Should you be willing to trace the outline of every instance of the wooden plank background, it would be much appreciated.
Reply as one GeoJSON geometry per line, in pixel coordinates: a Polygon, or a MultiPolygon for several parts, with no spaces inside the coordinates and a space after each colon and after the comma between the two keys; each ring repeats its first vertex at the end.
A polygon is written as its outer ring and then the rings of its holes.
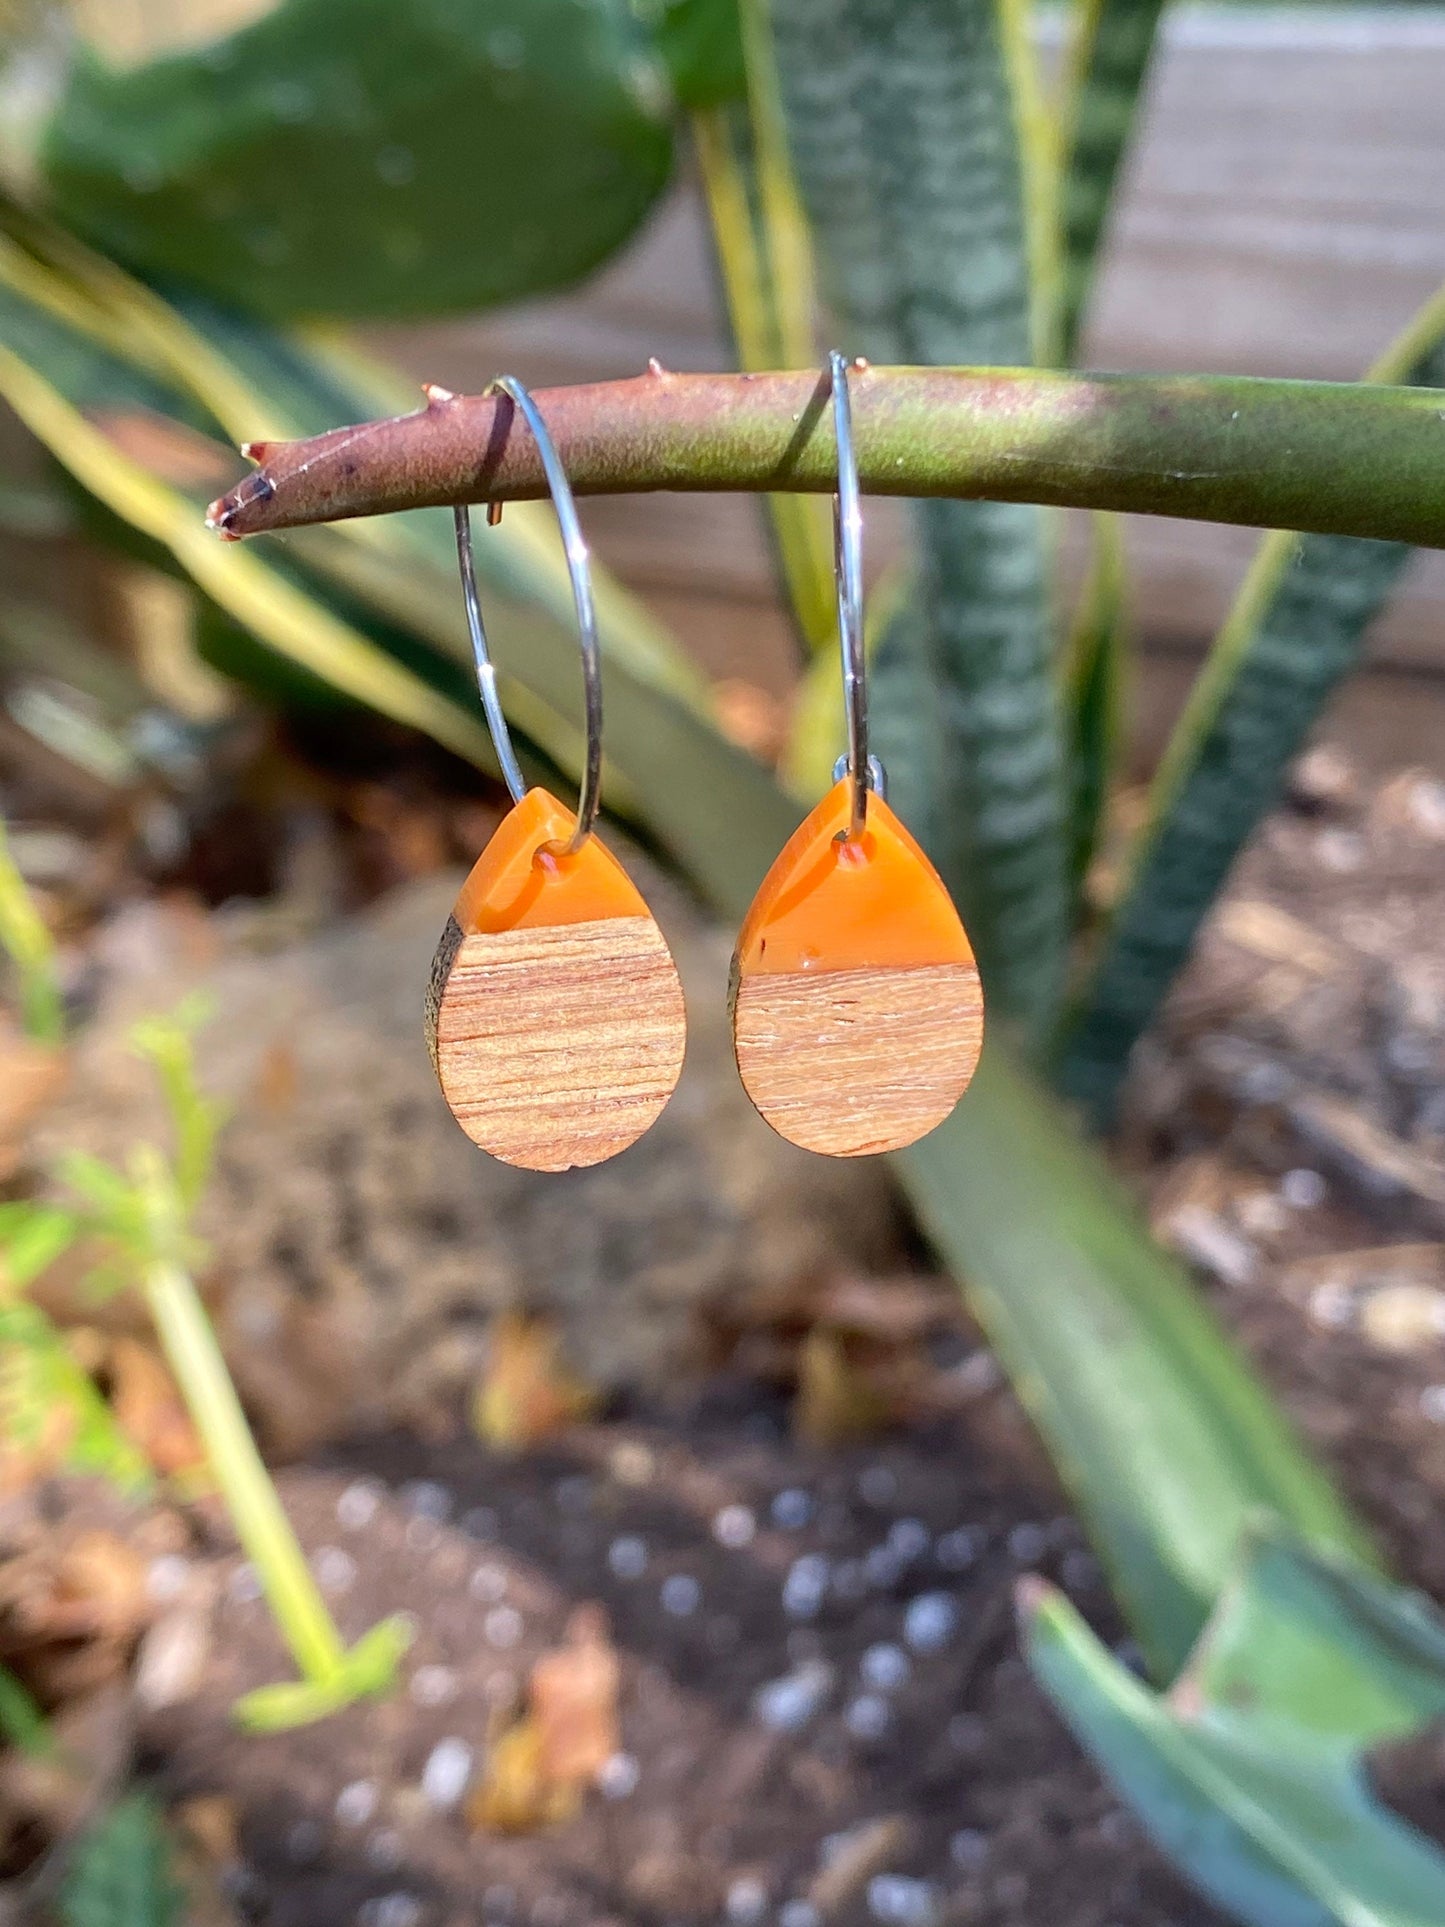
{"type": "MultiPolygon", "coordinates": [[[[1356,378],[1445,276],[1445,10],[1186,9],[1169,21],[1092,316],[1085,356],[1091,366],[1356,378]]],[[[386,333],[380,342],[418,375],[470,390],[505,368],[536,384],[635,374],[652,354],[676,369],[726,368],[730,356],[718,326],[707,241],[695,185],[684,178],[636,244],[584,291],[480,320],[386,333]]],[[[734,498],[662,496],[585,505],[597,551],[682,634],[710,670],[786,687],[793,660],[754,503],[734,498]]],[[[1222,614],[1253,545],[1250,533],[1150,518],[1129,520],[1140,626],[1151,652],[1140,693],[1141,752],[1153,746],[1196,655],[1222,614]]],[[[1420,556],[1370,642],[1374,675],[1348,699],[1350,725],[1390,756],[1445,761],[1445,555],[1420,556]]],[[[870,560],[897,544],[897,520],[883,503],[870,509],[870,560]]]]}

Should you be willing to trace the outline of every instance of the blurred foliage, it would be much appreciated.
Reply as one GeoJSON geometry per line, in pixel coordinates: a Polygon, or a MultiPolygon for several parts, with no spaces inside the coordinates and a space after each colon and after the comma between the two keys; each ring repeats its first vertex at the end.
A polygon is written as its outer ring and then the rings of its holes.
{"type": "Polygon", "coordinates": [[[1165,1696],[1153,1695],[1089,1630],[1062,1594],[1036,1581],[1021,1588],[1026,1652],[1031,1665],[1078,1737],[1127,1798],[1148,1832],[1210,1898],[1248,1927],[1431,1927],[1441,1919],[1445,1852],[1384,1805],[1370,1783],[1369,1750],[1414,1733],[1445,1712],[1445,1619],[1432,1605],[1351,1566],[1321,1557],[1274,1531],[1251,1534],[1188,1663],[1165,1696]]]}
{"type": "Polygon", "coordinates": [[[92,1825],[77,1845],[58,1898],[58,1911],[63,1927],[179,1927],[186,1915],[186,1897],[177,1874],[175,1852],[157,1805],[149,1796],[135,1791],[121,1799],[92,1825]]]}
{"type": "Polygon", "coordinates": [[[76,40],[34,160],[51,212],[121,260],[150,276],[170,276],[267,315],[417,316],[468,309],[569,284],[631,235],[668,178],[672,151],[670,82],[655,44],[623,0],[407,0],[283,0],[238,32],[129,65],[76,40]]]}

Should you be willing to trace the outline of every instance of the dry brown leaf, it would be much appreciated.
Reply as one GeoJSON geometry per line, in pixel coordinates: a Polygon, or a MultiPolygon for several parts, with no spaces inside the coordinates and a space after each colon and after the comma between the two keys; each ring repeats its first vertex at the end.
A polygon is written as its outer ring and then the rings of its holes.
{"type": "Polygon", "coordinates": [[[797,1391],[792,1413],[793,1432],[801,1439],[817,1446],[832,1447],[850,1440],[872,1436],[887,1426],[891,1417],[889,1402],[850,1357],[847,1346],[840,1334],[820,1325],[810,1331],[799,1350],[797,1391]]]}
{"type": "Polygon", "coordinates": [[[116,1422],[161,1476],[178,1477],[196,1473],[206,1467],[207,1455],[168,1367],[152,1348],[132,1338],[120,1336],[110,1339],[101,1369],[116,1422]]]}
{"type": "Polygon", "coordinates": [[[497,1316],[491,1330],[487,1365],[472,1402],[473,1428],[484,1441],[502,1451],[517,1452],[587,1417],[597,1408],[598,1395],[572,1372],[562,1360],[560,1335],[552,1320],[510,1311],[497,1316]]]}
{"type": "Polygon", "coordinates": [[[5,1014],[0,1012],[0,1181],[13,1175],[22,1163],[27,1129],[61,1089],[68,1067],[67,1054],[59,1047],[30,1038],[5,1014]]]}
{"type": "Polygon", "coordinates": [[[299,1089],[299,1068],[294,1046],[287,1040],[281,1039],[274,1042],[267,1048],[257,1072],[253,1088],[256,1101],[261,1109],[273,1115],[285,1114],[293,1108],[299,1089]]]}
{"type": "Polygon", "coordinates": [[[111,1531],[89,1531],[61,1545],[48,1544],[18,1556],[0,1568],[0,1660],[12,1670],[43,1705],[49,1707],[80,1696],[108,1683],[123,1670],[151,1614],[146,1588],[147,1563],[136,1550],[111,1531]]]}
{"type": "Polygon", "coordinates": [[[602,1607],[586,1602],[571,1614],[561,1646],[539,1657],[531,1672],[524,1715],[496,1740],[489,1753],[486,1771],[467,1809],[474,1826],[492,1832],[525,1833],[558,1823],[575,1814],[602,1767],[619,1750],[618,1704],[621,1670],[602,1607]]]}

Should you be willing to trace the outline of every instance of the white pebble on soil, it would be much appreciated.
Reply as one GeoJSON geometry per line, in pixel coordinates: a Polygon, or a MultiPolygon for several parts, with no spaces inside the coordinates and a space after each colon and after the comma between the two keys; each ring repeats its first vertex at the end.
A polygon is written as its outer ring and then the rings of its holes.
{"type": "Polygon", "coordinates": [[[373,1481],[359,1480],[348,1485],[338,1497],[335,1509],[338,1524],[346,1531],[362,1531],[373,1522],[381,1502],[382,1488],[373,1481]]]}
{"type": "Polygon", "coordinates": [[[905,1517],[895,1521],[889,1531],[886,1544],[898,1559],[906,1562],[917,1558],[929,1547],[930,1535],[924,1523],[917,1518],[905,1517]]]}
{"type": "Polygon", "coordinates": [[[938,1913],[938,1895],[930,1882],[913,1877],[889,1873],[875,1875],[868,1883],[867,1900],[870,1914],[885,1927],[930,1927],[938,1913]]]}
{"type": "Polygon", "coordinates": [[[1327,1184],[1319,1172],[1305,1166],[1287,1171],[1280,1182],[1280,1194],[1284,1202],[1293,1208],[1306,1210],[1315,1208],[1323,1203],[1327,1194],[1327,1184]]]}
{"type": "Polygon", "coordinates": [[[365,1826],[375,1813],[378,1801],[378,1789],[372,1781],[360,1780],[348,1784],[341,1789],[335,1803],[335,1816],[339,1824],[349,1827],[365,1826]]]}
{"type": "Polygon", "coordinates": [[[782,1596],[783,1611],[791,1618],[802,1619],[815,1617],[821,1608],[831,1576],[829,1562],[819,1554],[806,1554],[793,1561],[785,1578],[782,1596]]]}
{"type": "Polygon", "coordinates": [[[783,1530],[798,1530],[806,1526],[813,1516],[814,1506],[811,1496],[802,1488],[786,1488],[777,1494],[771,1503],[770,1514],[774,1525],[783,1530]]]}
{"type": "Polygon", "coordinates": [[[976,1562],[986,1544],[986,1535],[982,1527],[967,1525],[953,1529],[939,1538],[935,1548],[935,1557],[940,1567],[947,1571],[965,1571],[976,1562]]]}
{"type": "Polygon", "coordinates": [[[821,1709],[831,1688],[834,1675],[832,1667],[820,1660],[812,1659],[803,1662],[790,1673],[764,1683],[754,1694],[752,1704],[755,1715],[762,1724],[777,1732],[795,1732],[801,1730],[821,1709]]]}
{"type": "Polygon", "coordinates": [[[444,1485],[432,1480],[415,1480],[402,1487],[400,1496],[407,1508],[414,1516],[423,1517],[440,1522],[450,1517],[453,1507],[453,1497],[444,1485]]]}
{"type": "Polygon", "coordinates": [[[751,1927],[763,1917],[767,1907],[767,1892],[760,1880],[750,1876],[741,1876],[733,1881],[727,1891],[724,1903],[724,1912],[730,1927],[751,1927]]]}
{"type": "Polygon", "coordinates": [[[978,1870],[987,1858],[989,1850],[989,1836],[978,1828],[965,1828],[957,1831],[949,1838],[949,1856],[956,1866],[967,1873],[978,1870]]]}
{"type": "Polygon", "coordinates": [[[484,1636],[490,1646],[506,1649],[516,1645],[522,1634],[523,1624],[520,1612],[508,1605],[500,1605],[493,1608],[486,1614],[483,1624],[484,1636]]]}
{"type": "Polygon", "coordinates": [[[507,1588],[507,1573],[502,1567],[491,1563],[486,1563],[474,1568],[468,1583],[468,1590],[472,1597],[485,1603],[496,1604],[504,1598],[507,1588]]]}
{"type": "Polygon", "coordinates": [[[712,1534],[719,1545],[730,1550],[742,1549],[751,1543],[756,1534],[756,1520],[751,1510],[743,1504],[730,1504],[720,1509],[712,1521],[712,1534]]]}
{"type": "Polygon", "coordinates": [[[636,1757],[626,1752],[613,1753],[603,1764],[596,1775],[596,1786],[605,1799],[616,1800],[628,1798],[636,1791],[640,1778],[640,1768],[636,1757]]]}
{"type": "Polygon", "coordinates": [[[622,1535],[613,1541],[609,1547],[607,1557],[609,1567],[614,1576],[620,1579],[630,1580],[640,1578],[646,1570],[648,1559],[646,1543],[637,1535],[622,1535]]]}
{"type": "Polygon", "coordinates": [[[350,1554],[337,1546],[322,1546],[312,1555],[311,1565],[318,1584],[323,1591],[333,1596],[342,1596],[349,1592],[357,1576],[357,1564],[350,1554]]]}
{"type": "Polygon", "coordinates": [[[428,1756],[422,1771],[420,1784],[423,1795],[429,1806],[444,1811],[454,1808],[460,1801],[470,1780],[474,1758],[472,1747],[460,1737],[449,1736],[437,1742],[428,1756]]]}
{"type": "Polygon", "coordinates": [[[687,1574],[673,1574],[664,1581],[660,1590],[660,1602],[664,1611],[675,1617],[689,1617],[696,1611],[701,1599],[701,1587],[696,1578],[687,1574]]]}
{"type": "Polygon", "coordinates": [[[1433,1384],[1422,1389],[1418,1398],[1418,1407],[1422,1416],[1432,1423],[1445,1423],[1445,1384],[1433,1384]]]}
{"type": "Polygon", "coordinates": [[[934,1591],[918,1595],[909,1602],[904,1614],[903,1633],[905,1642],[916,1654],[931,1654],[943,1651],[957,1631],[960,1615],[957,1601],[949,1593],[934,1591]]]}
{"type": "Polygon", "coordinates": [[[778,1917],[779,1927],[821,1927],[821,1915],[818,1908],[809,1900],[800,1898],[789,1901],[780,1909],[778,1917]]]}
{"type": "Polygon", "coordinates": [[[844,1714],[844,1722],[850,1734],[857,1739],[868,1741],[880,1739],[891,1725],[891,1714],[888,1704],[880,1695],[870,1693],[860,1695],[850,1703],[844,1714]]]}
{"type": "Polygon", "coordinates": [[[890,1692],[898,1690],[905,1684],[911,1672],[911,1664],[907,1654],[898,1645],[880,1641],[868,1647],[861,1657],[859,1669],[860,1677],[864,1685],[875,1692],[890,1692]]]}
{"type": "Polygon", "coordinates": [[[417,1668],[410,1681],[410,1696],[415,1704],[425,1707],[437,1707],[445,1704],[455,1697],[458,1687],[458,1676],[452,1668],[437,1664],[424,1664],[417,1668]]]}
{"type": "Polygon", "coordinates": [[[1043,1527],[1033,1522],[1022,1522],[1011,1530],[1008,1536],[1007,1547],[1010,1557],[1019,1563],[1028,1564],[1035,1562],[1043,1555],[1047,1546],[1047,1536],[1043,1527]]]}

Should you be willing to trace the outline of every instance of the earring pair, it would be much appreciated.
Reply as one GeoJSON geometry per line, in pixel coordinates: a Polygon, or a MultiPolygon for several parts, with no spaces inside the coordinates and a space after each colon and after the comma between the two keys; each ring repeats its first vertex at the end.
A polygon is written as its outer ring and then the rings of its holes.
{"type": "MultiPolygon", "coordinates": [[[[545,790],[526,787],[502,712],[475,585],[468,509],[456,508],[457,551],[483,706],[514,805],[469,874],[434,957],[427,999],[427,1038],[444,1095],[460,1125],[484,1149],[508,1163],[550,1172],[599,1163],[635,1142],[663,1110],[681,1072],[686,1018],[674,961],[640,893],[594,831],[600,792],[602,704],[599,647],[584,541],[570,487],[542,417],[524,387],[510,376],[492,385],[509,398],[535,438],[561,526],[580,632],[587,722],[586,757],[576,817],[545,790]]],[[[828,362],[840,481],[834,500],[834,549],[849,751],[836,764],[833,787],[794,833],[765,877],[738,935],[728,992],[738,1072],[756,1110],[784,1139],[829,1156],[852,1156],[904,1148],[943,1121],[969,1084],[982,1046],[983,1000],[971,946],[941,878],[885,800],[884,770],[868,749],[861,562],[862,521],[846,362],[835,351],[828,362]]]]}

